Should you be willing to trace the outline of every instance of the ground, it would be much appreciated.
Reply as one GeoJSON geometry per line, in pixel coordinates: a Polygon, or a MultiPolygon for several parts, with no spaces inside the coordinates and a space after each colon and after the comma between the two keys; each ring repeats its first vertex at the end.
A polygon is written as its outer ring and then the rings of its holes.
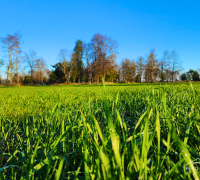
{"type": "Polygon", "coordinates": [[[50,178],[61,178],[68,177],[76,179],[109,179],[112,177],[118,179],[151,179],[166,178],[189,179],[193,177],[198,178],[198,171],[191,165],[188,172],[184,169],[184,165],[200,157],[200,131],[199,127],[200,123],[200,100],[199,96],[200,88],[200,84],[196,83],[172,83],[174,84],[163,83],[159,84],[120,84],[106,85],[105,88],[101,85],[61,86],[36,86],[14,87],[0,87],[0,139],[1,144],[0,177],[8,178],[12,177],[18,179],[21,177],[33,179],[50,178]]]}

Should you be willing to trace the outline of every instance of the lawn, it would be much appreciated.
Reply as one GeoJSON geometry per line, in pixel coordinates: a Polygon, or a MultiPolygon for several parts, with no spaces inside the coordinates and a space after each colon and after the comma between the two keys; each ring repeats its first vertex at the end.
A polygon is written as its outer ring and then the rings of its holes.
{"type": "Polygon", "coordinates": [[[200,84],[196,83],[158,84],[125,84],[103,85],[61,86],[35,86],[13,87],[0,87],[0,179],[119,179],[190,179],[199,179],[200,167],[200,162],[195,164],[190,163],[200,157],[200,84]]]}

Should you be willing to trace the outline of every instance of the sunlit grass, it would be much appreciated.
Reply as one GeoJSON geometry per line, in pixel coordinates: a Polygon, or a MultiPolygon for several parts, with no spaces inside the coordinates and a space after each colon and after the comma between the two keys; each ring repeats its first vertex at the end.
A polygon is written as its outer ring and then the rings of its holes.
{"type": "Polygon", "coordinates": [[[199,96],[200,88],[200,84],[174,84],[158,84],[154,85],[117,85],[102,87],[104,86],[61,86],[0,88],[0,168],[0,179],[7,179],[108,179],[198,179],[198,175],[200,170],[198,164],[193,165],[190,161],[200,158],[200,100],[199,96]],[[188,172],[185,167],[186,163],[190,163],[188,172]]]}

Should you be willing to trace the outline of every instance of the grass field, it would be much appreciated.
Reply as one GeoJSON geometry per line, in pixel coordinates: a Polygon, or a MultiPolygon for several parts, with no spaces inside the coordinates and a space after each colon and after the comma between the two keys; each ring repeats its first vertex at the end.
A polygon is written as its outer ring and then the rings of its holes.
{"type": "Polygon", "coordinates": [[[154,85],[142,84],[120,84],[101,86],[103,85],[79,86],[48,86],[4,87],[0,87],[0,179],[117,179],[149,179],[194,179],[198,180],[200,172],[200,164],[194,164],[190,162],[200,157],[200,84],[183,83],[185,84],[158,84],[154,85]]]}

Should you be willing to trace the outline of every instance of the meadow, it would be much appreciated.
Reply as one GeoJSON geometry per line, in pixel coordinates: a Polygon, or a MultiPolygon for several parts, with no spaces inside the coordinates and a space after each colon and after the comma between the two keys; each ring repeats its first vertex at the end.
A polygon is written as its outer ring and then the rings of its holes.
{"type": "Polygon", "coordinates": [[[86,179],[90,180],[103,179],[129,180],[138,179],[167,179],[192,179],[199,180],[200,170],[200,83],[182,83],[166,84],[125,84],[105,85],[59,86],[36,86],[14,87],[0,87],[0,179],[86,179]],[[191,162],[197,159],[197,164],[191,162]]]}

